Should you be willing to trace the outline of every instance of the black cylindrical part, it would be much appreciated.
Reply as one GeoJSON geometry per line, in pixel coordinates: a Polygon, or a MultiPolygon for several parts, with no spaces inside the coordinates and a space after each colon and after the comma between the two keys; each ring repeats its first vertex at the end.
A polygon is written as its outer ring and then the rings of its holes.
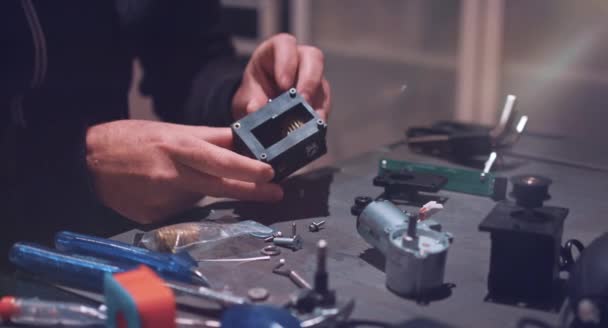
{"type": "Polygon", "coordinates": [[[552,182],[551,179],[538,175],[520,175],[512,178],[511,181],[513,185],[512,195],[516,200],[517,205],[528,208],[535,208],[542,207],[544,201],[550,198],[548,191],[548,189],[552,182]]]}

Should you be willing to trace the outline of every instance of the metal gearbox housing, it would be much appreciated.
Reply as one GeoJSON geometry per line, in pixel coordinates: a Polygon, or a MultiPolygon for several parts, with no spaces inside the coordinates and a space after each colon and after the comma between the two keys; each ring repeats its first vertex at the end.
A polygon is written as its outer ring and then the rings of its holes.
{"type": "Polygon", "coordinates": [[[405,238],[408,228],[408,221],[415,218],[404,212],[388,200],[366,201],[359,199],[351,211],[357,216],[357,229],[360,235],[371,245],[379,250],[386,258],[386,282],[387,288],[399,295],[410,297],[422,296],[443,286],[447,254],[452,238],[451,234],[440,231],[441,227],[437,222],[430,220],[418,222],[416,226],[416,238],[410,239],[405,238]]]}
{"type": "Polygon", "coordinates": [[[326,135],[327,125],[307,102],[293,88],[271,101],[261,109],[244,117],[240,120],[232,124],[232,129],[236,151],[243,155],[269,163],[275,171],[274,181],[278,181],[325,154],[327,150],[325,139],[326,135]]]}

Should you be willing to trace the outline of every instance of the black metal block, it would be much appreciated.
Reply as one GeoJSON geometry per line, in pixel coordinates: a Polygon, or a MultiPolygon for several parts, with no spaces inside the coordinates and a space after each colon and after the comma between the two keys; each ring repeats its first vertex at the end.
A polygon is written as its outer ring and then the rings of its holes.
{"type": "Polygon", "coordinates": [[[271,101],[261,109],[232,124],[236,151],[249,157],[269,163],[275,170],[274,182],[281,180],[297,170],[325,154],[327,150],[325,139],[326,135],[327,125],[307,102],[293,88],[271,101]]]}
{"type": "Polygon", "coordinates": [[[560,268],[559,263],[564,221],[569,212],[568,208],[552,207],[548,206],[535,208],[523,207],[507,201],[497,204],[479,226],[480,231],[491,232],[491,242],[490,268],[488,276],[488,290],[490,298],[503,299],[515,299],[523,302],[538,301],[554,298],[558,290],[560,268]]]}

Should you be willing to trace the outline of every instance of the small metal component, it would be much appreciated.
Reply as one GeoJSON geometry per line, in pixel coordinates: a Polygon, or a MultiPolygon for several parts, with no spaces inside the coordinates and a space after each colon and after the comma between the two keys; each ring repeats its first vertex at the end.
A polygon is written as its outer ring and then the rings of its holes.
{"type": "Polygon", "coordinates": [[[237,122],[233,124],[234,129],[239,129],[240,127],[240,123],[237,122]]]}
{"type": "Polygon", "coordinates": [[[408,241],[412,241],[416,239],[417,237],[416,232],[417,234],[417,229],[418,217],[416,216],[411,216],[408,221],[408,225],[406,234],[404,234],[404,240],[408,241]]]}
{"type": "Polygon", "coordinates": [[[282,128],[282,132],[284,137],[288,136],[289,134],[294,132],[305,124],[306,123],[301,120],[296,120],[298,119],[286,122],[282,128]]]}
{"type": "Polygon", "coordinates": [[[292,249],[294,251],[298,251],[296,250],[302,249],[303,245],[301,237],[297,234],[296,236],[292,238],[282,237],[277,237],[273,239],[274,246],[275,245],[285,247],[292,249]]]}
{"type": "Polygon", "coordinates": [[[319,222],[312,222],[308,227],[310,232],[318,232],[320,230],[321,226],[325,224],[325,221],[321,221],[319,222]]]}
{"type": "Polygon", "coordinates": [[[292,222],[292,238],[295,238],[297,235],[297,226],[295,222],[292,222]]]}
{"type": "Polygon", "coordinates": [[[257,288],[252,288],[248,290],[248,296],[252,301],[257,302],[265,301],[269,297],[270,293],[269,292],[266,288],[256,287],[257,288]]]}
{"type": "Polygon", "coordinates": [[[487,160],[484,165],[484,168],[481,174],[480,175],[480,179],[483,181],[490,172],[491,169],[497,157],[497,154],[494,150],[489,156],[487,160]]]}
{"type": "Polygon", "coordinates": [[[277,232],[273,233],[273,236],[276,237],[282,237],[283,235],[281,231],[276,231],[277,232]]]}
{"type": "Polygon", "coordinates": [[[513,189],[511,194],[516,200],[517,205],[527,208],[535,208],[542,207],[544,201],[550,199],[550,196],[548,192],[549,187],[552,183],[552,180],[546,177],[538,175],[521,175],[510,178],[513,185],[513,189]]]}
{"type": "Polygon", "coordinates": [[[294,98],[296,96],[297,92],[295,88],[291,88],[290,87],[289,92],[290,97],[294,98]]]}
{"type": "Polygon", "coordinates": [[[296,272],[297,271],[287,269],[281,270],[279,269],[286,265],[284,264],[287,262],[283,258],[279,260],[279,263],[275,267],[272,272],[276,274],[288,277],[294,284],[300,288],[312,289],[311,285],[296,272]]]}
{"type": "Polygon", "coordinates": [[[264,239],[265,242],[272,242],[275,237],[274,235],[272,236],[270,236],[264,239]]]}
{"type": "Polygon", "coordinates": [[[277,247],[274,245],[267,245],[269,246],[265,246],[260,252],[264,255],[271,256],[276,256],[280,254],[281,252],[281,250],[277,247]]]}

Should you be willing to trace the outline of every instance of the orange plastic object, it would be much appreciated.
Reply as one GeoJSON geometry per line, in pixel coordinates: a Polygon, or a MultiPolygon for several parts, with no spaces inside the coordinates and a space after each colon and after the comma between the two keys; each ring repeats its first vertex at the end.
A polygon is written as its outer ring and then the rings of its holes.
{"type": "Polygon", "coordinates": [[[15,297],[9,296],[4,296],[0,301],[0,318],[4,320],[9,320],[11,317],[19,312],[19,308],[15,302],[15,297]]]}
{"type": "MultiPolygon", "coordinates": [[[[176,327],[176,306],[174,294],[169,288],[165,286],[164,281],[155,274],[152,270],[145,266],[141,266],[131,271],[115,274],[113,277],[132,298],[136,306],[142,328],[167,327],[176,327]]],[[[124,320],[118,320],[121,327],[125,326],[124,320]]]]}

